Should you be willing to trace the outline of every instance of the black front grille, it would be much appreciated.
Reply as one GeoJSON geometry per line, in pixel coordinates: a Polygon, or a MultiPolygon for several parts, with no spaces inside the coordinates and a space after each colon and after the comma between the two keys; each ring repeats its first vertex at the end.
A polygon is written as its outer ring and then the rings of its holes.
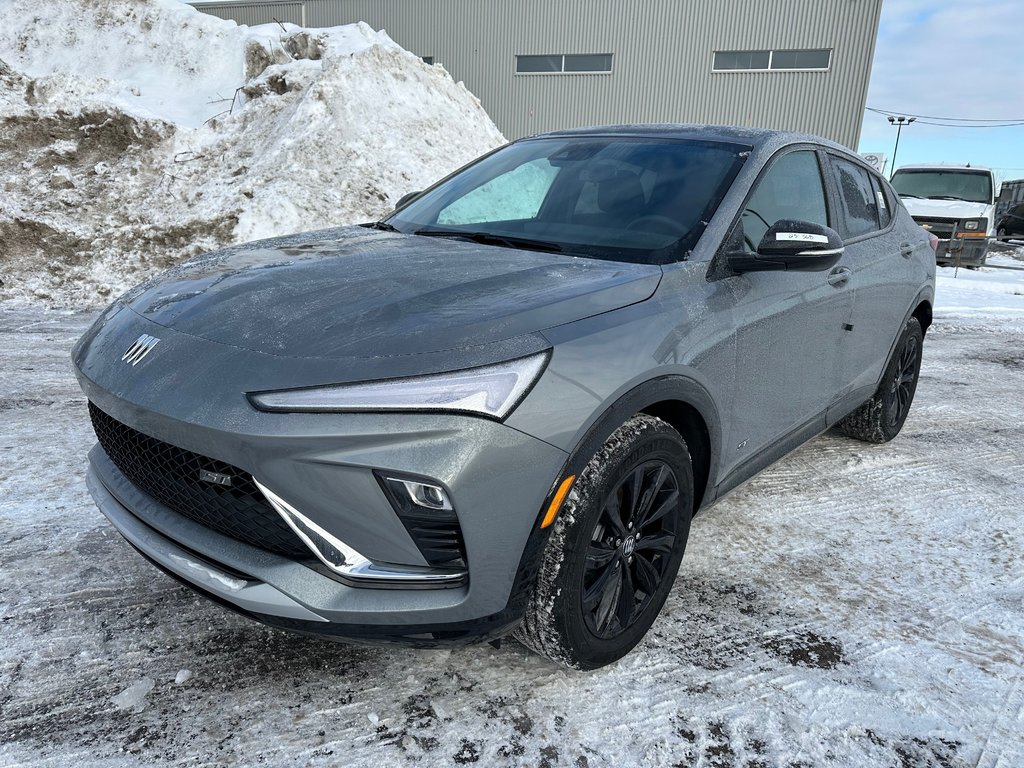
{"type": "Polygon", "coordinates": [[[179,514],[231,538],[283,555],[305,559],[310,556],[310,552],[269,504],[249,474],[231,465],[179,448],[146,435],[116,420],[89,402],[89,412],[99,443],[111,460],[134,485],[179,514]],[[229,477],[231,485],[219,485],[200,479],[201,471],[229,477]]]}
{"type": "Polygon", "coordinates": [[[951,239],[959,223],[959,219],[952,218],[932,217],[927,217],[920,216],[914,217],[914,221],[941,239],[951,239]]]}

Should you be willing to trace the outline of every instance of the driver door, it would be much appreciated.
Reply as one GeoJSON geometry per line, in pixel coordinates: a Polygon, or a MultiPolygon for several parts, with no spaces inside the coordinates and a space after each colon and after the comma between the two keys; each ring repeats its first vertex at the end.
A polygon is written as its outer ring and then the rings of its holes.
{"type": "MultiPolygon", "coordinates": [[[[844,326],[849,323],[853,308],[853,296],[841,261],[833,270],[818,272],[782,271],[749,272],[726,279],[734,282],[737,360],[734,404],[730,435],[731,467],[738,466],[786,436],[806,429],[824,429],[824,413],[841,389],[844,326]]],[[[810,148],[792,150],[775,158],[754,187],[728,243],[753,252],[770,226],[783,219],[794,219],[835,227],[829,210],[819,154],[810,148]]]]}

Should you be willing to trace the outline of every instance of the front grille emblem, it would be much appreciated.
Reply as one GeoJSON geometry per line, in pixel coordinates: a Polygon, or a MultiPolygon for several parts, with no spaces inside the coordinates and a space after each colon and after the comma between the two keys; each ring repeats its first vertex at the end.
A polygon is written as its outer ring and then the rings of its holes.
{"type": "Polygon", "coordinates": [[[232,486],[232,478],[230,475],[214,472],[204,469],[200,469],[198,475],[200,480],[209,483],[224,486],[232,486]]]}
{"type": "Polygon", "coordinates": [[[160,339],[143,333],[128,349],[122,357],[122,361],[128,363],[134,367],[137,364],[159,343],[160,339]]]}

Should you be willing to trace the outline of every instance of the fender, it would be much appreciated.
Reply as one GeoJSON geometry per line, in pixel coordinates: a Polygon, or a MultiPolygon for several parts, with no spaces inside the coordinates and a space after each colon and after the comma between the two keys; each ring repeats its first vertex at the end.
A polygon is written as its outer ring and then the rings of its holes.
{"type": "Polygon", "coordinates": [[[655,404],[667,401],[679,401],[693,407],[703,419],[708,435],[708,477],[701,502],[695,512],[709,505],[715,498],[721,441],[721,423],[718,410],[714,400],[706,388],[694,380],[683,375],[671,374],[647,380],[637,385],[618,398],[588,426],[583,427],[583,435],[576,443],[554,481],[537,516],[524,550],[506,609],[503,613],[503,620],[518,624],[526,608],[526,602],[538,574],[543,552],[553,527],[541,528],[541,522],[563,478],[581,472],[592,457],[617,428],[631,417],[655,404]]]}

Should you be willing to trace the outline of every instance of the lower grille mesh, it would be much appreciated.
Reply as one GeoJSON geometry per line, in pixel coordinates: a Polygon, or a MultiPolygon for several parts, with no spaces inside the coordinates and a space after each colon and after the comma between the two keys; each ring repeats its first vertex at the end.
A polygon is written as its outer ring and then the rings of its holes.
{"type": "Polygon", "coordinates": [[[110,459],[133,484],[177,513],[227,536],[254,546],[291,557],[306,559],[311,553],[269,504],[248,474],[233,466],[177,447],[148,436],[116,420],[89,402],[89,412],[99,443],[110,459]],[[217,485],[200,479],[200,470],[231,477],[231,486],[217,485]]]}

